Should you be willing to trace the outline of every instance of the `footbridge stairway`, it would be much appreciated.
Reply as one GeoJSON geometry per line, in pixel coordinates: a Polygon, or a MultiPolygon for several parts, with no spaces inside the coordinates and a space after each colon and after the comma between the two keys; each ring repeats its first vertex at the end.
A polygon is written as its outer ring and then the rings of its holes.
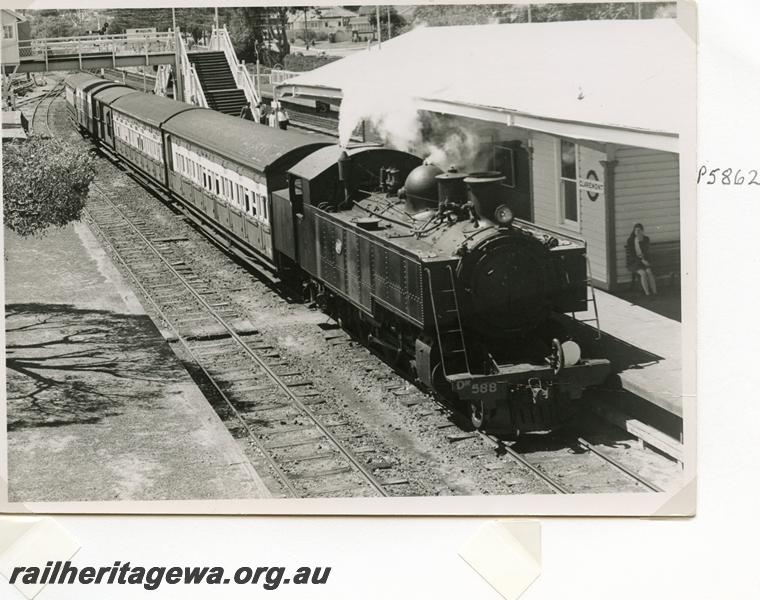
{"type": "Polygon", "coordinates": [[[177,31],[176,39],[177,57],[176,66],[165,65],[158,68],[154,92],[158,95],[172,95],[176,98],[203,107],[207,107],[229,115],[242,116],[245,106],[255,107],[259,101],[259,95],[244,62],[238,60],[226,27],[213,29],[208,46],[197,47],[189,52],[184,39],[177,31]]]}
{"type": "Polygon", "coordinates": [[[224,52],[220,51],[212,51],[210,52],[188,52],[189,63],[193,65],[209,108],[229,115],[240,116],[242,109],[249,103],[244,90],[237,87],[235,78],[231,70],[224,52]]]}

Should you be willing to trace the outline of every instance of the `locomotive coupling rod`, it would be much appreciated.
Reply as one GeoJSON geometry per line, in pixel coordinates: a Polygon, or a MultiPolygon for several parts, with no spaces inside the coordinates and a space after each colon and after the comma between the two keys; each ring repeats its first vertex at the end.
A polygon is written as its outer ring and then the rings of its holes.
{"type": "Polygon", "coordinates": [[[663,492],[664,490],[656,485],[646,480],[630,470],[626,467],[611,457],[599,450],[584,439],[579,437],[577,440],[580,445],[609,463],[624,473],[649,489],[656,492],[663,492]]]}

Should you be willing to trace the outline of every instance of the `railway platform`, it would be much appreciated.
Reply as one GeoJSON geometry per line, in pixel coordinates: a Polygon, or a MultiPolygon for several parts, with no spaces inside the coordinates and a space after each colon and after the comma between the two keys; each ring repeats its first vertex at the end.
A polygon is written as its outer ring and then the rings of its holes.
{"type": "MultiPolygon", "coordinates": [[[[683,417],[681,323],[672,317],[679,314],[680,296],[676,290],[665,291],[665,297],[650,301],[619,297],[601,290],[595,290],[600,322],[601,336],[597,339],[597,331],[587,323],[573,323],[574,336],[589,357],[606,357],[611,361],[613,374],[604,389],[588,394],[596,411],[646,442],[681,461],[683,451],[680,441],[683,417]],[[627,415],[636,413],[636,419],[627,415]]],[[[574,315],[579,320],[590,320],[594,315],[588,311],[574,315]]]]}
{"type": "Polygon", "coordinates": [[[38,238],[26,239],[5,232],[8,461],[10,502],[65,501],[232,499],[269,497],[269,492],[245,454],[208,403],[87,226],[80,223],[38,238]]]}
{"type": "MultiPolygon", "coordinates": [[[[638,303],[595,289],[602,335],[598,341],[594,339],[596,330],[585,326],[579,333],[584,348],[588,348],[596,356],[604,356],[611,360],[621,388],[636,395],[678,417],[682,417],[681,344],[681,322],[658,313],[656,304],[638,303]]],[[[576,318],[583,320],[594,317],[590,312],[577,313],[576,318]]],[[[662,300],[655,300],[651,303],[662,302],[662,300]]]]}

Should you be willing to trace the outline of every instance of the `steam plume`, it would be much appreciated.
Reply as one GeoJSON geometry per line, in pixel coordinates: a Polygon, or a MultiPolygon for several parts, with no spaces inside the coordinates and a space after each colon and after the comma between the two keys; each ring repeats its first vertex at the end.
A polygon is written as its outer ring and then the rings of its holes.
{"type": "Polygon", "coordinates": [[[482,130],[478,133],[466,127],[461,119],[420,110],[418,101],[409,95],[408,86],[402,85],[403,78],[396,82],[378,81],[366,76],[357,79],[356,83],[343,89],[343,98],[341,103],[339,119],[339,136],[341,145],[346,146],[350,141],[353,131],[364,121],[374,129],[385,145],[395,149],[415,154],[445,170],[454,165],[462,172],[484,169],[489,157],[488,149],[484,144],[487,138],[482,130]]]}

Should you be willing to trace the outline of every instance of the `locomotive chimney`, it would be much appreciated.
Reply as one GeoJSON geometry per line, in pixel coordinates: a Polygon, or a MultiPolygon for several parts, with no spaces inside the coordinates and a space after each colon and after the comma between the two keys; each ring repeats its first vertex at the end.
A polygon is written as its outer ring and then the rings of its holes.
{"type": "Polygon", "coordinates": [[[503,183],[506,179],[501,173],[494,171],[478,172],[469,174],[464,180],[468,191],[468,198],[475,210],[478,216],[490,220],[496,220],[494,214],[497,207],[505,203],[505,199],[503,183]]]}
{"type": "Polygon", "coordinates": [[[463,205],[467,199],[467,187],[465,183],[466,174],[458,172],[455,167],[451,167],[448,171],[436,176],[438,186],[439,208],[442,209],[447,205],[463,205]]]}
{"type": "Polygon", "coordinates": [[[338,159],[338,177],[340,182],[342,182],[344,191],[344,199],[347,204],[350,204],[350,191],[351,169],[351,160],[344,148],[341,153],[338,159]]]}

